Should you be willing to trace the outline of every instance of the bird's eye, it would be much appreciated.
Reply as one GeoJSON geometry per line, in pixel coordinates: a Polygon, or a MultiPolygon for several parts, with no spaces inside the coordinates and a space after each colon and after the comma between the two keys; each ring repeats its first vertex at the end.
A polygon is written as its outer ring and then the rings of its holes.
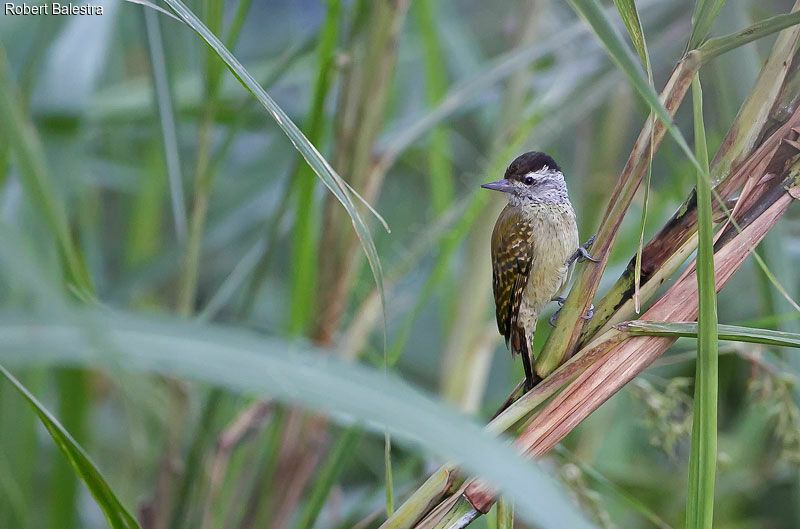
{"type": "Polygon", "coordinates": [[[533,184],[534,180],[533,176],[532,176],[529,175],[524,178],[524,182],[526,185],[530,185],[533,184]]]}

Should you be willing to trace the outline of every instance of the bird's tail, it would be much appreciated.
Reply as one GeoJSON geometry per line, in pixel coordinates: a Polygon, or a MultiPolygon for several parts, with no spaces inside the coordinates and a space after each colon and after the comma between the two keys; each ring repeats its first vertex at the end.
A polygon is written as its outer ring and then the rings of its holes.
{"type": "Polygon", "coordinates": [[[533,370],[532,359],[527,335],[522,325],[515,324],[511,326],[510,339],[510,347],[512,354],[512,358],[517,354],[521,355],[526,378],[526,391],[531,389],[542,380],[533,370]]]}

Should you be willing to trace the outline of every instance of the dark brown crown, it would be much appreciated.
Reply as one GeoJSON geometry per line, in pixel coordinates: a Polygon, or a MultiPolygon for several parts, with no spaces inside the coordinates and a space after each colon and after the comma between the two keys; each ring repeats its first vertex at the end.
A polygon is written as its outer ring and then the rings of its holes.
{"type": "Polygon", "coordinates": [[[511,180],[516,180],[521,181],[525,175],[531,172],[537,172],[546,166],[553,171],[560,171],[560,169],[554,160],[548,155],[542,152],[534,151],[530,151],[519,156],[510,164],[505,173],[505,178],[511,180]]]}

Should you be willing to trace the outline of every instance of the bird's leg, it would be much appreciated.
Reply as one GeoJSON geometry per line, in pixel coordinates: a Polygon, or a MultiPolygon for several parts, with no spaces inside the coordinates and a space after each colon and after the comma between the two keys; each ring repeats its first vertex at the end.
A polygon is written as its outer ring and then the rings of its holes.
{"type": "MultiPolygon", "coordinates": [[[[558,297],[552,298],[552,301],[556,301],[559,305],[559,309],[553,313],[549,319],[549,322],[551,326],[555,327],[556,323],[562,307],[566,300],[564,297],[558,297]]],[[[582,319],[587,320],[587,321],[593,318],[594,314],[594,306],[595,305],[591,304],[588,310],[586,315],[582,316],[582,319]]]]}
{"type": "Polygon", "coordinates": [[[588,260],[596,263],[600,261],[591,256],[588,252],[588,248],[591,246],[595,239],[596,235],[592,235],[588,240],[588,241],[578,248],[576,250],[569,258],[567,261],[567,266],[571,265],[577,260],[581,262],[588,260]]]}
{"type": "Polygon", "coordinates": [[[521,355],[524,369],[525,373],[525,379],[524,392],[530,391],[540,380],[538,376],[534,373],[530,355],[529,351],[523,351],[521,355]]]}

